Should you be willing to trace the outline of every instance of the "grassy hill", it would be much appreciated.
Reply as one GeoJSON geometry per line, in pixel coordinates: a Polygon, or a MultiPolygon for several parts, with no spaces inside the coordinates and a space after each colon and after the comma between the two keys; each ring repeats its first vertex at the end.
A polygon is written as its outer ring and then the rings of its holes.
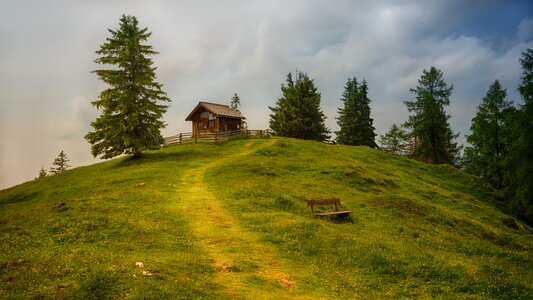
{"type": "Polygon", "coordinates": [[[148,153],[146,159],[131,161],[123,158],[73,170],[0,191],[0,298],[116,298],[303,299],[411,297],[434,298],[533,298],[533,236],[530,228],[499,211],[496,195],[480,181],[449,166],[428,165],[364,147],[349,147],[288,139],[270,139],[230,141],[222,145],[206,144],[179,145],[148,153]],[[316,219],[310,213],[304,199],[339,197],[344,208],[353,211],[349,219],[316,219]]]}

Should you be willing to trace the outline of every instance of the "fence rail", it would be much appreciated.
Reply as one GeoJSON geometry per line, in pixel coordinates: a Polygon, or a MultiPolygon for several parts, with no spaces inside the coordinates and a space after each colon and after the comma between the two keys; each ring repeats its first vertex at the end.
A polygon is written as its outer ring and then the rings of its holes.
{"type": "Polygon", "coordinates": [[[194,135],[192,132],[187,132],[178,134],[173,136],[165,137],[165,146],[176,144],[189,143],[208,142],[212,142],[216,143],[234,139],[252,136],[255,137],[267,137],[271,135],[271,131],[268,129],[264,130],[242,130],[230,131],[218,133],[203,133],[194,135]]]}

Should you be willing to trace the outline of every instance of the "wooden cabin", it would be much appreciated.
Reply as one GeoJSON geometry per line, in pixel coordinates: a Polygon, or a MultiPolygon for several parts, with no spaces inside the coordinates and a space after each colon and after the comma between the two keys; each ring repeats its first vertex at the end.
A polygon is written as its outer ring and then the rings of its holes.
{"type": "Polygon", "coordinates": [[[204,102],[199,102],[198,104],[187,117],[185,121],[192,121],[192,128],[193,136],[199,136],[203,134],[214,133],[221,133],[230,131],[234,131],[242,129],[242,120],[245,119],[240,113],[232,109],[227,105],[204,102]]]}

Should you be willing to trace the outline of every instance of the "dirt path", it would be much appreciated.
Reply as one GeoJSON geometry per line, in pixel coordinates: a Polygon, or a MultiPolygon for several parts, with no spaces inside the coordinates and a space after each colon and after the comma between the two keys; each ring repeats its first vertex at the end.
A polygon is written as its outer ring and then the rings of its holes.
{"type": "Polygon", "coordinates": [[[189,169],[183,176],[183,188],[180,192],[180,207],[188,219],[199,246],[208,254],[213,265],[218,271],[216,283],[225,288],[227,293],[233,298],[238,299],[278,298],[293,297],[298,298],[297,283],[286,271],[283,260],[279,258],[274,248],[259,242],[257,237],[245,228],[225,210],[223,200],[216,197],[210,190],[204,179],[206,170],[229,161],[237,159],[261,148],[270,146],[276,141],[270,140],[257,146],[253,143],[248,144],[245,151],[221,158],[198,168],[189,169]]]}

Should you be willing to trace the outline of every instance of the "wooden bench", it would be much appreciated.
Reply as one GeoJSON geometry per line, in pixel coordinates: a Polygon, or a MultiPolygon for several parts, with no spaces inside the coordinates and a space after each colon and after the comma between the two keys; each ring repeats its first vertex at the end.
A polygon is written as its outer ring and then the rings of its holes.
{"type": "Polygon", "coordinates": [[[333,199],[315,199],[317,200],[309,199],[311,200],[306,200],[307,204],[311,209],[311,211],[314,215],[315,217],[330,216],[345,216],[349,215],[352,211],[338,211],[338,209],[337,205],[340,205],[340,199],[336,198],[331,198],[333,199]],[[327,212],[315,213],[314,208],[314,206],[323,206],[326,205],[330,205],[334,206],[334,211],[327,212]]]}

